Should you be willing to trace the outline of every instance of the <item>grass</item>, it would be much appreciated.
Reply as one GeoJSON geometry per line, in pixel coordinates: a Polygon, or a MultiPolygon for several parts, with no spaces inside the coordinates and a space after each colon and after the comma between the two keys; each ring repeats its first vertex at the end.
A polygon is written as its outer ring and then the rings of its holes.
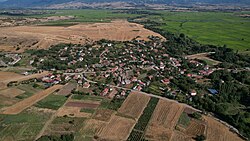
{"type": "Polygon", "coordinates": [[[42,90],[43,89],[38,88],[34,88],[33,85],[33,83],[29,83],[31,84],[24,84],[18,85],[17,89],[18,88],[26,92],[20,95],[16,96],[16,98],[20,99],[24,99],[29,97],[38,92],[42,90]]]}
{"type": "Polygon", "coordinates": [[[83,23],[81,22],[87,23],[106,22],[110,22],[115,19],[126,19],[130,17],[134,17],[138,15],[134,14],[131,14],[121,13],[116,10],[100,10],[94,9],[96,10],[86,9],[83,9],[79,10],[49,10],[56,13],[50,14],[39,15],[25,16],[28,17],[40,17],[57,16],[75,16],[75,19],[61,21],[57,21],[44,23],[44,25],[51,25],[66,26],[73,25],[77,23],[83,23]]]}
{"type": "Polygon", "coordinates": [[[210,12],[172,12],[162,11],[160,16],[150,16],[149,18],[156,21],[166,23],[162,26],[160,28],[164,30],[170,31],[178,34],[183,33],[192,38],[202,43],[207,44],[222,45],[220,46],[226,45],[230,48],[241,51],[245,51],[246,49],[250,49],[250,18],[244,18],[237,16],[242,13],[238,13],[210,12]]]}
{"type": "Polygon", "coordinates": [[[103,99],[103,98],[99,96],[85,95],[72,95],[72,99],[79,100],[85,100],[98,101],[102,101],[103,99]]]}
{"type": "Polygon", "coordinates": [[[50,95],[44,99],[38,102],[38,104],[37,102],[35,106],[41,108],[46,108],[56,110],[60,108],[65,102],[67,99],[66,97],[61,95],[56,95],[52,94],[50,95]]]}
{"type": "Polygon", "coordinates": [[[95,109],[83,108],[80,110],[80,112],[91,113],[91,114],[95,112],[95,109]]]}

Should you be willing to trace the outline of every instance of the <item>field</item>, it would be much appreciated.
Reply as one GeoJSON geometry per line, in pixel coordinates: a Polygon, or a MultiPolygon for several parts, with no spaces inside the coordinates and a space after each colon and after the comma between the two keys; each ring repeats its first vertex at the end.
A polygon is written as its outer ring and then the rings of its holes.
{"type": "Polygon", "coordinates": [[[245,18],[238,16],[242,13],[236,13],[238,12],[233,13],[213,12],[167,12],[162,11],[161,13],[162,15],[160,19],[158,16],[150,16],[151,20],[159,21],[167,24],[161,27],[161,28],[165,30],[173,32],[178,34],[183,33],[199,42],[206,44],[211,44],[224,46],[222,45],[226,44],[230,48],[241,51],[245,51],[246,49],[250,49],[250,18],[245,18]]]}
{"type": "Polygon", "coordinates": [[[44,124],[49,117],[50,117],[51,113],[40,111],[34,108],[31,108],[17,115],[0,115],[0,140],[3,141],[15,141],[19,140],[32,141],[42,128],[44,124]]]}
{"type": "Polygon", "coordinates": [[[216,140],[223,141],[239,141],[243,140],[241,138],[236,135],[238,134],[233,134],[230,130],[229,132],[229,128],[228,128],[219,122],[210,117],[205,117],[206,120],[208,125],[207,134],[207,141],[212,141],[216,140]]]}
{"type": "Polygon", "coordinates": [[[52,94],[42,100],[36,103],[35,106],[41,108],[46,108],[50,109],[55,110],[59,109],[65,102],[68,99],[64,96],[52,94]]]}
{"type": "Polygon", "coordinates": [[[149,123],[148,127],[146,131],[146,139],[153,140],[161,140],[170,139],[171,137],[172,132],[174,129],[183,110],[183,106],[179,104],[172,102],[164,100],[160,100],[157,105],[155,110],[149,123]]]}
{"type": "Polygon", "coordinates": [[[118,112],[123,115],[134,118],[138,119],[139,118],[150,99],[150,97],[142,94],[136,93],[130,93],[128,97],[126,99],[122,105],[119,109],[118,112]]]}
{"type": "Polygon", "coordinates": [[[43,71],[45,72],[34,74],[32,74],[27,76],[21,75],[11,72],[0,72],[0,89],[2,89],[6,88],[8,83],[12,81],[16,81],[18,82],[31,79],[35,78],[39,78],[44,76],[48,74],[48,72],[47,71],[43,71]]]}
{"type": "Polygon", "coordinates": [[[110,119],[112,120],[98,133],[98,137],[102,138],[100,139],[113,140],[125,140],[129,135],[135,123],[135,121],[131,119],[126,118],[118,116],[114,116],[110,119]]]}
{"type": "Polygon", "coordinates": [[[63,88],[59,90],[58,94],[60,95],[64,95],[65,96],[70,94],[72,90],[76,88],[76,84],[72,83],[67,83],[69,84],[66,84],[63,88]]]}
{"type": "Polygon", "coordinates": [[[205,61],[208,65],[217,65],[221,63],[221,62],[214,60],[208,57],[209,53],[198,53],[200,54],[196,54],[185,56],[189,59],[197,59],[205,61]]]}
{"type": "Polygon", "coordinates": [[[123,41],[128,41],[133,39],[137,37],[141,37],[139,39],[147,40],[148,36],[152,35],[162,37],[162,36],[158,34],[146,29],[141,25],[133,23],[130,23],[124,20],[117,20],[110,23],[79,24],[67,27],[57,26],[27,26],[7,27],[1,28],[0,35],[0,50],[13,51],[15,52],[17,46],[22,49],[18,50],[18,52],[22,52],[25,49],[34,49],[38,48],[42,49],[46,49],[53,45],[60,43],[67,43],[82,44],[103,39],[123,41]]]}
{"type": "Polygon", "coordinates": [[[9,89],[5,89],[0,91],[0,95],[6,97],[13,98],[26,92],[17,88],[7,88],[9,89]]]}
{"type": "Polygon", "coordinates": [[[59,85],[54,85],[56,86],[52,86],[52,87],[38,93],[17,103],[9,107],[3,109],[3,114],[17,114],[21,112],[27,108],[31,106],[41,100],[48,96],[48,95],[61,88],[63,86],[59,85]]]}

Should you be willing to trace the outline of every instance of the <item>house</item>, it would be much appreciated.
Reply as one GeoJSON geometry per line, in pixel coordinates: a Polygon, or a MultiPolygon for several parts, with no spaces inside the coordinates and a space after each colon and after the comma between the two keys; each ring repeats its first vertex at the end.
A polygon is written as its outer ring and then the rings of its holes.
{"type": "Polygon", "coordinates": [[[166,85],[168,85],[170,82],[170,80],[166,78],[160,81],[162,82],[162,83],[166,85]]]}
{"type": "Polygon", "coordinates": [[[197,94],[198,93],[194,90],[191,90],[190,93],[191,96],[196,96],[197,94]]]}
{"type": "Polygon", "coordinates": [[[106,96],[108,94],[109,90],[110,89],[106,88],[99,94],[102,96],[106,96]]]}
{"type": "Polygon", "coordinates": [[[89,88],[90,87],[90,83],[89,82],[85,82],[83,85],[83,88],[89,88]]]}

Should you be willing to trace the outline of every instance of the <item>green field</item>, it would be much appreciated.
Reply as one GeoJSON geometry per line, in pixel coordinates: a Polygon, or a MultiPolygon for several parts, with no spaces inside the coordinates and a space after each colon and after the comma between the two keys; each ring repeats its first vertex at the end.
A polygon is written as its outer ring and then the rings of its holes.
{"type": "Polygon", "coordinates": [[[58,16],[75,16],[75,19],[61,21],[57,21],[45,23],[45,25],[60,26],[68,26],[83,22],[87,23],[104,22],[111,22],[112,20],[119,19],[126,19],[131,17],[135,17],[138,15],[134,14],[130,14],[122,13],[116,10],[97,10],[83,9],[81,10],[50,10],[50,11],[55,13],[51,14],[38,15],[26,16],[29,17],[35,17],[35,18],[39,17],[58,16]]]}
{"type": "Polygon", "coordinates": [[[18,140],[32,141],[42,128],[46,121],[49,119],[50,115],[51,114],[39,112],[35,111],[31,110],[33,111],[26,111],[21,113],[17,115],[0,115],[0,140],[18,140]]]}
{"type": "Polygon", "coordinates": [[[37,105],[34,106],[41,108],[46,108],[50,109],[57,110],[66,102],[67,98],[65,96],[52,94],[50,95],[44,99],[42,100],[35,104],[37,105]]]}
{"type": "Polygon", "coordinates": [[[236,50],[243,51],[250,49],[250,18],[243,18],[238,16],[242,13],[235,13],[213,12],[170,12],[162,11],[160,16],[149,16],[150,20],[165,23],[165,25],[161,26],[162,29],[178,34],[183,33],[199,42],[206,44],[221,45],[227,45],[227,47],[232,48],[236,50]]]}

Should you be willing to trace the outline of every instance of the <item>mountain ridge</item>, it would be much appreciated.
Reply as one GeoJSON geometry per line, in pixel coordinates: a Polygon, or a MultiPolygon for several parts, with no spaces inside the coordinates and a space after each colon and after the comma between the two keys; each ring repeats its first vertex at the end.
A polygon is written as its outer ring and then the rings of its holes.
{"type": "Polygon", "coordinates": [[[55,4],[61,4],[71,2],[93,3],[115,2],[125,2],[139,4],[144,4],[146,3],[151,4],[149,3],[158,4],[181,4],[185,5],[192,4],[230,4],[243,5],[245,4],[250,5],[250,1],[248,0],[8,0],[6,1],[0,1],[0,7],[17,7],[21,8],[34,7],[42,7],[49,6],[55,4]]]}

